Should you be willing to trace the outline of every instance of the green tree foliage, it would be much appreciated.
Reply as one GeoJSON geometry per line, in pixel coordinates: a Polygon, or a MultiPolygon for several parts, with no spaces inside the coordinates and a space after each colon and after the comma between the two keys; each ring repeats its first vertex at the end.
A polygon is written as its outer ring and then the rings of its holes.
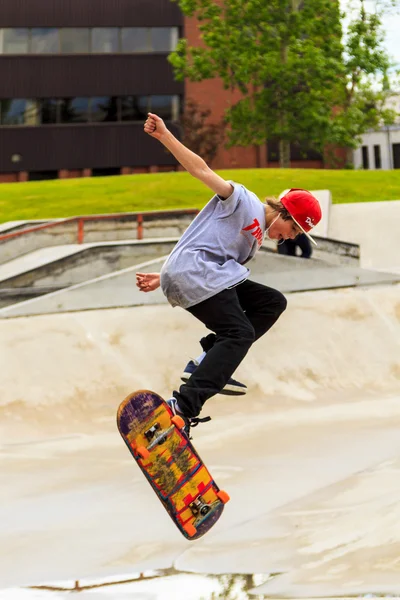
{"type": "MultiPolygon", "coordinates": [[[[365,11],[361,0],[358,14],[350,27],[348,38],[344,46],[342,36],[342,16],[338,3],[332,0],[221,0],[175,0],[186,16],[197,18],[202,40],[200,47],[190,47],[186,39],[179,40],[177,49],[169,57],[177,78],[197,81],[217,77],[221,78],[226,89],[239,90],[243,97],[226,111],[226,119],[229,126],[229,145],[264,144],[266,139],[279,139],[281,167],[290,165],[290,142],[304,143],[315,150],[322,151],[330,144],[353,147],[359,135],[382,118],[383,90],[377,95],[370,78],[380,72],[386,78],[389,62],[382,48],[382,35],[380,29],[380,12],[369,16],[365,11]]],[[[393,116],[386,114],[386,120],[393,116]]]]}
{"type": "MultiPolygon", "coordinates": [[[[393,123],[397,115],[395,111],[386,107],[386,101],[392,93],[389,77],[392,65],[391,61],[384,47],[384,34],[382,26],[382,18],[385,11],[389,11],[395,2],[391,1],[376,7],[376,12],[368,13],[365,8],[364,0],[358,0],[353,6],[345,42],[343,58],[345,77],[338,87],[338,99],[334,111],[334,117],[331,121],[328,141],[347,148],[350,163],[350,151],[359,145],[361,136],[369,129],[375,129],[381,126],[393,123]]],[[[392,69],[392,80],[396,78],[392,69]]]]}

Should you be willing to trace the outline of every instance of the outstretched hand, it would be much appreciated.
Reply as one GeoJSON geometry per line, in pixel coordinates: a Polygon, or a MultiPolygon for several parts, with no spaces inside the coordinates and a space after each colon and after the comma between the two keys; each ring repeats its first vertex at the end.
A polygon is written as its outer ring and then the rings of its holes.
{"type": "Polygon", "coordinates": [[[144,127],[144,131],[152,137],[156,138],[156,139],[160,140],[162,136],[166,134],[168,130],[164,122],[160,117],[153,113],[148,113],[148,116],[145,122],[144,127]]]}
{"type": "Polygon", "coordinates": [[[153,291],[160,286],[160,273],[136,273],[136,284],[140,291],[147,292],[153,291]]]}

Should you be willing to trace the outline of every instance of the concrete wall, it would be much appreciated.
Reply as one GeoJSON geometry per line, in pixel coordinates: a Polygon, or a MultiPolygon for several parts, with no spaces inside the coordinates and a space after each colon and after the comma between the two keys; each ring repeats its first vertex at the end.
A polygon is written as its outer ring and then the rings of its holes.
{"type": "Polygon", "coordinates": [[[377,202],[338,204],[332,206],[329,224],[329,237],[336,239],[355,243],[360,245],[361,259],[361,267],[368,268],[392,270],[397,271],[400,267],[400,201],[389,201],[385,202],[377,202]]]}

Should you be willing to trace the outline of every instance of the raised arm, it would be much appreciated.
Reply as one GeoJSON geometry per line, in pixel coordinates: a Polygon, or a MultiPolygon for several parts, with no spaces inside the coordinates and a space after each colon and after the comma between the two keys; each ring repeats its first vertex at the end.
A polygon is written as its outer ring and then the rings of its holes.
{"type": "Polygon", "coordinates": [[[209,168],[205,161],[199,156],[190,150],[175,137],[167,128],[163,120],[155,114],[148,112],[148,117],[144,125],[144,131],[148,134],[161,142],[175,157],[182,166],[193,176],[200,180],[214,192],[223,198],[227,198],[233,193],[233,186],[209,168]]]}

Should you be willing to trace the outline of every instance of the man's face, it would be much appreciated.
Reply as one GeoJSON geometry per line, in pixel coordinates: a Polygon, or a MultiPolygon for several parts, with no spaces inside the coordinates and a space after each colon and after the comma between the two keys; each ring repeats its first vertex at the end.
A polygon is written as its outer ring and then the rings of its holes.
{"type": "Polygon", "coordinates": [[[278,241],[283,240],[290,239],[294,239],[301,231],[300,229],[292,219],[284,220],[281,215],[271,226],[268,232],[269,239],[274,239],[278,241]]]}

